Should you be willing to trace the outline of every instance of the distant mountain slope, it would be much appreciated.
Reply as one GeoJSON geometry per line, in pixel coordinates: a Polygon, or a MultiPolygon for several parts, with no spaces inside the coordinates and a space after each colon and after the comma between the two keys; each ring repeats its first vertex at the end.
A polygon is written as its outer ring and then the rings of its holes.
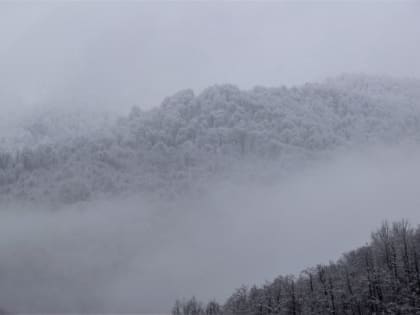
{"type": "Polygon", "coordinates": [[[304,158],[316,153],[330,151],[343,146],[365,145],[376,143],[397,143],[401,141],[418,141],[420,134],[420,81],[416,80],[347,75],[317,83],[290,88],[269,88],[257,87],[248,91],[242,91],[231,85],[212,86],[196,96],[191,90],[185,90],[165,99],[160,107],[146,111],[135,107],[128,116],[117,119],[99,119],[99,124],[91,113],[92,119],[85,119],[79,114],[67,117],[62,121],[46,116],[40,117],[27,126],[30,132],[29,145],[25,147],[13,148],[0,153],[0,195],[5,199],[47,199],[69,203],[87,199],[93,195],[132,191],[179,190],[198,180],[226,173],[240,162],[259,161],[279,162],[291,157],[304,158]]]}
{"type": "Polygon", "coordinates": [[[43,145],[54,145],[57,143],[62,143],[74,138],[81,137],[96,137],[99,135],[105,135],[106,133],[115,122],[116,118],[110,111],[99,111],[92,108],[80,106],[64,106],[58,107],[48,106],[44,106],[42,110],[30,109],[27,112],[16,114],[10,123],[4,126],[0,125],[0,151],[7,152],[12,152],[24,149],[34,149],[38,146],[43,145]]]}

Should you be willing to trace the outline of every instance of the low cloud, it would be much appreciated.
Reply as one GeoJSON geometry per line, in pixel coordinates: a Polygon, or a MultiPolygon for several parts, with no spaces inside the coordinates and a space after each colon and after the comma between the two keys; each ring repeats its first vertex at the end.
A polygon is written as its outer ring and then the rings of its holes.
{"type": "Polygon", "coordinates": [[[239,184],[217,183],[199,196],[187,196],[170,202],[158,201],[139,196],[92,201],[54,210],[20,206],[8,206],[0,211],[0,249],[2,256],[0,263],[0,306],[9,311],[25,312],[167,312],[176,298],[193,295],[205,299],[226,297],[234,288],[244,284],[262,283],[280,274],[297,273],[307,267],[339,257],[342,252],[363,244],[369,237],[369,233],[385,219],[394,220],[408,217],[415,225],[420,220],[417,184],[420,173],[420,150],[399,146],[392,148],[363,149],[355,153],[341,152],[289,176],[284,180],[269,183],[239,184]]]}

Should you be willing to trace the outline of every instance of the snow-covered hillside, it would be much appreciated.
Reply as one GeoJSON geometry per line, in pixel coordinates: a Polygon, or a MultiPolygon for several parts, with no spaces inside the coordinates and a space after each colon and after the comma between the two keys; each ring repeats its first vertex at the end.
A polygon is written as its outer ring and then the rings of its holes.
{"type": "Polygon", "coordinates": [[[71,115],[55,112],[43,113],[26,120],[21,129],[20,137],[2,139],[0,158],[0,194],[2,199],[51,200],[58,202],[71,203],[92,198],[101,194],[153,191],[177,193],[204,179],[221,176],[229,176],[230,170],[259,173],[255,163],[276,165],[291,160],[306,160],[315,154],[332,151],[338,148],[365,145],[398,143],[404,141],[417,142],[420,137],[420,81],[412,79],[397,79],[356,75],[345,75],[320,83],[309,83],[302,86],[273,88],[256,87],[251,90],[243,91],[232,85],[211,86],[196,96],[192,90],[185,90],[165,99],[159,107],[146,111],[134,107],[126,117],[112,118],[102,113],[73,111],[71,115]]]}

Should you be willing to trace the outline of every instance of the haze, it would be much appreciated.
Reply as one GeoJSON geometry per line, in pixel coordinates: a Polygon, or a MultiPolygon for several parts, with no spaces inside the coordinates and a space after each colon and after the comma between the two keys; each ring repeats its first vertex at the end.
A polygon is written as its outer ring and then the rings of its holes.
{"type": "Polygon", "coordinates": [[[206,301],[213,298],[222,301],[240,285],[262,284],[280,274],[297,274],[305,268],[340,258],[341,254],[363,244],[382,221],[406,218],[415,224],[420,223],[418,188],[420,148],[420,5],[419,1],[291,2],[116,2],[4,2],[0,2],[0,253],[0,312],[47,313],[168,313],[177,298],[195,296],[206,301]]]}
{"type": "Polygon", "coordinates": [[[382,74],[420,77],[420,43],[420,23],[419,19],[420,5],[417,1],[379,2],[221,2],[88,2],[17,2],[4,2],[0,3],[0,98],[2,108],[9,105],[14,112],[20,107],[50,104],[57,106],[76,102],[88,106],[106,106],[125,110],[133,105],[148,108],[159,105],[163,98],[185,88],[199,90],[217,83],[234,83],[243,89],[257,85],[268,86],[292,85],[316,81],[345,72],[382,74]]]}
{"type": "Polygon", "coordinates": [[[205,300],[215,298],[221,300],[240,285],[253,283],[262,284],[281,273],[298,273],[305,268],[337,258],[347,249],[363,245],[371,230],[383,220],[395,220],[401,217],[420,222],[419,203],[416,182],[420,175],[418,163],[419,151],[406,146],[390,148],[374,148],[353,153],[344,152],[289,176],[286,181],[274,184],[208,185],[208,192],[200,196],[188,196],[176,202],[152,201],[144,197],[117,198],[81,204],[54,212],[32,207],[3,207],[0,228],[0,241],[2,280],[0,284],[0,305],[6,309],[18,312],[51,313],[167,313],[176,298],[194,295],[205,300]]]}

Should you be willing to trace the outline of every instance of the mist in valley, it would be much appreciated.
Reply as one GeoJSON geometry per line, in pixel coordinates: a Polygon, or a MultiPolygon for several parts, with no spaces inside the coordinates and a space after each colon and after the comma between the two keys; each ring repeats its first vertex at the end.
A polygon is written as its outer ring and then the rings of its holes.
{"type": "Polygon", "coordinates": [[[364,149],[356,153],[342,152],[317,163],[299,173],[289,174],[287,179],[273,183],[246,184],[236,185],[219,183],[207,186],[207,191],[198,196],[186,195],[174,202],[138,197],[103,199],[55,209],[26,206],[9,206],[2,209],[0,229],[1,270],[2,274],[0,304],[6,309],[18,312],[141,312],[168,312],[176,298],[194,296],[204,299],[222,299],[240,284],[261,283],[276,276],[280,272],[297,274],[305,268],[337,258],[348,249],[363,245],[369,234],[382,220],[395,220],[406,218],[416,223],[419,219],[419,203],[416,185],[420,172],[417,161],[420,153],[416,147],[399,147],[364,149]]]}

